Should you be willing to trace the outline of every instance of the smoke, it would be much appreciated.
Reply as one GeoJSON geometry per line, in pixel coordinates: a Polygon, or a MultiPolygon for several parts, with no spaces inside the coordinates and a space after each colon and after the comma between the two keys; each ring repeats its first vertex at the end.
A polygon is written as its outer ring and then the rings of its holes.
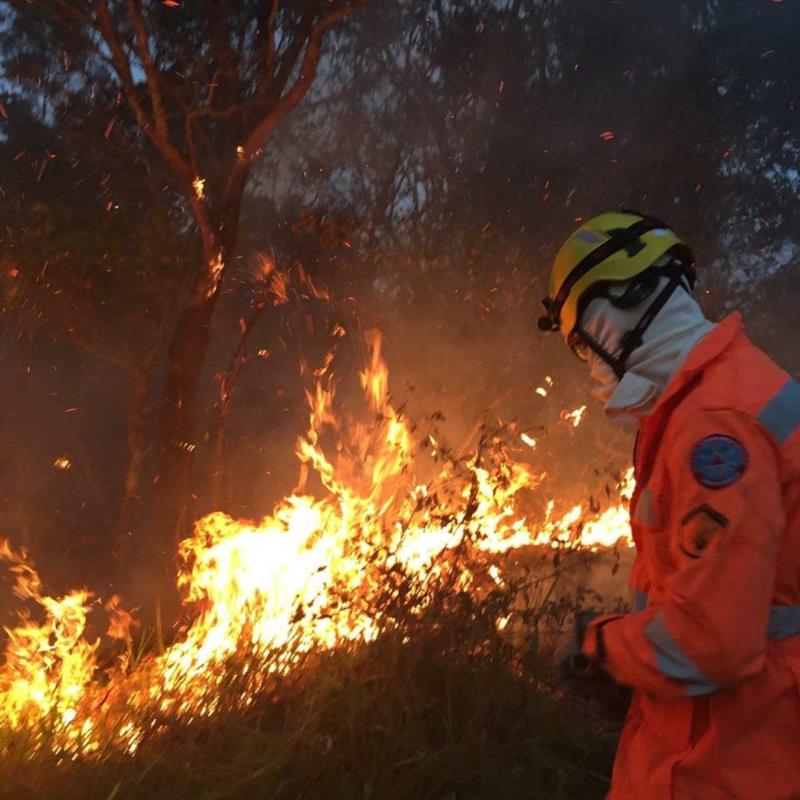
{"type": "MultiPolygon", "coordinates": [[[[482,423],[507,423],[537,442],[534,450],[520,441],[520,452],[547,475],[537,502],[552,496],[567,504],[592,498],[602,503],[616,473],[629,461],[630,437],[611,428],[588,399],[589,379],[558,337],[542,337],[535,323],[553,253],[582,217],[624,203],[665,216],[698,250],[702,304],[713,319],[742,303],[755,340],[792,370],[800,369],[796,346],[786,334],[798,281],[797,265],[788,261],[781,270],[758,269],[765,241],[792,234],[795,205],[787,162],[797,152],[788,104],[796,89],[790,48],[779,58],[752,58],[754,38],[721,24],[707,4],[683,3],[679,13],[652,5],[626,9],[584,4],[425,3],[378,3],[335,39],[310,98],[285,124],[262,161],[243,216],[240,250],[213,324],[195,452],[199,467],[194,493],[197,513],[213,510],[211,460],[220,384],[253,306],[252,266],[264,252],[290,277],[288,303],[267,306],[248,338],[244,363],[232,395],[225,466],[231,488],[225,511],[258,518],[297,483],[295,444],[307,421],[305,390],[331,351],[339,401],[357,413],[357,374],[364,356],[363,330],[382,330],[393,402],[421,426],[435,424],[454,448],[473,440],[482,423]],[[745,286],[735,290],[727,278],[744,250],[752,269],[745,286]],[[300,279],[300,268],[330,292],[330,301],[314,296],[300,279]],[[589,402],[588,414],[578,429],[562,420],[562,414],[589,402]]],[[[0,534],[31,549],[50,586],[88,584],[104,591],[128,454],[125,425],[131,398],[130,378],[59,335],[37,332],[34,341],[4,343],[0,367],[7,388],[0,403],[3,461],[0,534]]],[[[760,40],[780,46],[784,7],[769,4],[750,21],[760,40]]],[[[142,509],[151,498],[160,444],[156,409],[147,432],[149,448],[141,493],[142,509]]],[[[155,369],[151,390],[157,407],[162,377],[155,369]]]]}

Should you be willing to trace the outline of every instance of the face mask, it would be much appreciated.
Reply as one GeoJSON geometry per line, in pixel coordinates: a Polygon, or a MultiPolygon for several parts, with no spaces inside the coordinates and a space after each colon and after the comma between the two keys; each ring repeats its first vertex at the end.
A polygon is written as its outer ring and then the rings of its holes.
{"type": "Polygon", "coordinates": [[[606,417],[621,424],[627,428],[635,430],[642,419],[649,415],[654,409],[660,394],[660,388],[656,383],[633,373],[627,372],[605,404],[604,411],[606,417]]]}
{"type": "Polygon", "coordinates": [[[619,383],[618,379],[616,375],[609,365],[593,352],[589,357],[590,375],[595,384],[595,388],[590,392],[593,398],[604,405],[609,401],[619,383]]]}
{"type": "MultiPolygon", "coordinates": [[[[643,344],[632,352],[628,360],[626,373],[620,382],[610,366],[594,353],[589,357],[590,374],[596,385],[591,395],[604,405],[604,411],[609,418],[628,426],[636,427],[654,408],[667,385],[683,363],[690,350],[714,325],[705,318],[694,298],[680,287],[669,299],[645,333],[643,344]]],[[[582,316],[582,324],[585,330],[611,353],[619,352],[621,339],[624,333],[632,329],[647,309],[651,299],[632,309],[620,309],[604,298],[597,298],[590,302],[582,316]]],[[[660,289],[668,279],[664,277],[657,288],[660,289]]]]}

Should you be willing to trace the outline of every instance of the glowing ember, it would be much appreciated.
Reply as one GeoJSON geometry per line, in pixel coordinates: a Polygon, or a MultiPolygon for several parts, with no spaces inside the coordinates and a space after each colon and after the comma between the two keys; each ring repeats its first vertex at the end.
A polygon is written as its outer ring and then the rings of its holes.
{"type": "Polygon", "coordinates": [[[580,425],[584,417],[587,408],[586,404],[570,412],[561,412],[561,420],[576,428],[580,425]]]}
{"type": "Polygon", "coordinates": [[[554,387],[554,381],[551,376],[545,376],[545,384],[547,388],[543,387],[539,387],[535,390],[538,395],[542,397],[546,397],[548,393],[550,388],[554,387]]]}
{"type": "Polygon", "coordinates": [[[67,471],[71,469],[72,465],[70,459],[65,456],[61,456],[56,458],[53,463],[53,466],[58,469],[63,471],[67,471]]]}
{"type": "Polygon", "coordinates": [[[194,180],[192,184],[196,195],[199,199],[203,199],[205,196],[204,191],[205,181],[206,180],[198,176],[194,180]]]}
{"type": "Polygon", "coordinates": [[[216,292],[224,267],[223,255],[220,251],[209,264],[209,277],[210,279],[208,283],[207,296],[210,297],[216,292]]]}
{"type": "MultiPolygon", "coordinates": [[[[628,539],[628,515],[622,504],[597,515],[576,506],[560,516],[551,500],[544,519],[534,523],[522,510],[522,492],[537,487],[542,474],[510,457],[500,437],[488,435],[474,455],[464,461],[449,456],[432,436],[424,437],[439,472],[426,482],[418,480],[411,425],[390,401],[379,332],[368,332],[369,359],[359,377],[372,424],[342,418],[335,410],[334,376],[327,358],[307,396],[310,424],[295,448],[301,467],[297,489],[260,522],[246,522],[216,512],[197,522],[193,536],[180,544],[178,585],[196,617],[181,638],[162,652],[133,661],[130,651],[131,618],[114,598],[105,606],[111,618],[108,636],[129,644],[113,664],[98,664],[98,643],[86,639],[87,617],[94,601],[87,591],[73,591],[61,598],[47,596],[24,555],[0,540],[0,555],[16,577],[15,593],[39,609],[36,617],[21,617],[18,626],[9,630],[4,662],[0,667],[0,727],[29,734],[31,752],[46,747],[68,756],[87,755],[109,746],[134,752],[149,731],[171,719],[207,716],[218,711],[227,663],[242,656],[240,705],[250,705],[272,675],[293,669],[304,653],[374,639],[385,625],[380,604],[390,576],[411,576],[421,589],[418,612],[424,611],[426,592],[443,585],[465,591],[474,584],[473,566],[482,561],[491,579],[502,585],[497,555],[531,546],[604,548],[628,539]],[[261,657],[260,668],[247,671],[247,653],[261,657]],[[454,553],[468,551],[472,560],[461,562],[454,553]]],[[[508,626],[508,617],[496,620],[498,631],[508,626]]],[[[522,433],[522,441],[534,448],[536,441],[522,433]]],[[[633,479],[628,475],[624,492],[630,494],[633,479]]]]}

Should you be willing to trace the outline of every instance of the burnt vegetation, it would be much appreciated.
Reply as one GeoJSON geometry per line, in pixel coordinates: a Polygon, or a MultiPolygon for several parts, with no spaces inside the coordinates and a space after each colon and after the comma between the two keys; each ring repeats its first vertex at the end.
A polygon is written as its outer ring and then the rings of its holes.
{"type": "MultiPolygon", "coordinates": [[[[578,429],[563,417],[587,391],[578,364],[567,363],[559,341],[538,339],[534,322],[551,258],[576,221],[608,206],[638,207],[667,218],[698,253],[701,300],[712,318],[739,306],[755,339],[796,374],[800,360],[789,326],[798,284],[800,10],[781,0],[684,0],[664,4],[589,0],[424,0],[8,0],[0,3],[0,277],[3,313],[0,537],[28,550],[54,596],[83,585],[104,599],[120,593],[145,625],[135,643],[102,644],[100,666],[129,674],[169,646],[181,601],[175,584],[177,545],[209,511],[260,519],[297,487],[296,439],[308,427],[308,388],[333,376],[340,408],[357,408],[366,331],[382,330],[397,415],[412,428],[422,471],[451,476],[437,488],[460,525],[474,512],[470,463],[489,443],[488,467],[498,493],[507,485],[506,455],[534,460],[537,478],[522,500],[532,520],[544,517],[549,499],[584,503],[590,516],[612,501],[630,448],[593,413],[578,429]],[[518,443],[521,432],[537,442],[530,453],[518,443]]],[[[568,546],[489,561],[467,540],[443,556],[434,582],[389,565],[390,551],[375,550],[373,577],[386,591],[340,600],[381,621],[374,639],[306,653],[288,672],[270,668],[281,655],[244,645],[218,669],[214,715],[150,726],[158,709],[140,708],[150,732],[132,756],[112,746],[77,760],[47,745],[62,720],[40,720],[32,730],[0,730],[0,796],[11,798],[299,798],[599,798],[607,784],[616,720],[556,698],[546,665],[551,632],[566,627],[573,606],[618,603],[577,590],[593,556],[568,546]],[[242,706],[242,675],[265,674],[255,698],[242,706]],[[459,583],[466,569],[476,576],[469,592],[459,583]],[[486,576],[500,563],[504,582],[486,576]]],[[[369,447],[343,442],[332,426],[320,443],[367,470],[369,447]]],[[[20,605],[3,577],[0,622],[13,628],[20,605]]],[[[385,431],[387,412],[363,408],[369,430],[385,431]]],[[[621,560],[612,552],[603,568],[616,573],[621,560]]],[[[325,491],[312,469],[306,490],[325,491]]],[[[454,522],[430,503],[442,528],[454,522]]],[[[42,613],[28,595],[23,611],[42,613]]]]}

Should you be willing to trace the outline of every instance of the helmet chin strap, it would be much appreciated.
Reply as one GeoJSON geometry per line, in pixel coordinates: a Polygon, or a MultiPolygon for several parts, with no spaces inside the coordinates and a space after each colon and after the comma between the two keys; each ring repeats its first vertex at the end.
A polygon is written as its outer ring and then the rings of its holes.
{"type": "MultiPolygon", "coordinates": [[[[662,268],[661,273],[669,275],[669,280],[647,309],[637,324],[623,335],[620,342],[621,346],[619,353],[615,356],[603,347],[601,343],[579,325],[575,329],[575,335],[600,358],[609,365],[620,381],[625,374],[628,359],[633,351],[642,345],[645,333],[676,289],[680,287],[684,278],[684,268],[680,263],[674,262],[662,268]]],[[[615,299],[609,298],[612,303],[615,299]]]]}

